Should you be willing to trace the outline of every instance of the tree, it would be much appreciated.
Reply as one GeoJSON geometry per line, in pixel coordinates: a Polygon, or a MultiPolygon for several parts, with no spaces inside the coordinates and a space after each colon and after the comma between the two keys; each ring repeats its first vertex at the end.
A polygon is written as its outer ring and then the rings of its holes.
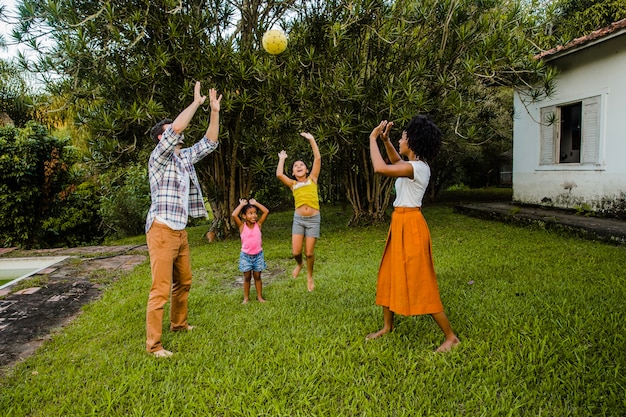
{"type": "MultiPolygon", "coordinates": [[[[263,83],[269,73],[275,73],[281,62],[259,52],[259,41],[264,30],[278,21],[295,1],[191,1],[131,2],[127,1],[79,2],[60,1],[55,3],[34,0],[25,2],[20,10],[22,15],[22,35],[43,53],[35,64],[23,63],[32,70],[55,72],[61,75],[60,81],[50,82],[48,86],[55,97],[65,97],[76,114],[76,124],[89,127],[92,134],[89,150],[93,162],[101,170],[108,170],[112,164],[124,166],[132,162],[137,148],[152,147],[147,134],[150,127],[161,118],[177,113],[189,100],[194,80],[201,80],[206,87],[216,86],[225,94],[221,122],[221,145],[215,157],[205,159],[199,170],[205,192],[213,209],[215,220],[213,227],[223,234],[231,231],[230,214],[238,199],[251,191],[254,171],[265,168],[268,159],[256,149],[267,149],[263,144],[271,139],[264,129],[266,115],[277,109],[267,97],[275,97],[263,83]],[[55,44],[46,47],[36,45],[37,29],[43,26],[47,24],[55,44]]],[[[199,113],[186,135],[197,139],[206,127],[208,114],[199,113]]],[[[268,133],[283,132],[285,127],[274,125],[268,133]]]]}
{"type": "Polygon", "coordinates": [[[303,17],[300,24],[308,26],[301,32],[308,36],[305,52],[300,58],[304,67],[322,67],[325,74],[309,84],[318,105],[317,118],[327,132],[332,132],[341,158],[337,168],[354,211],[352,222],[373,222],[381,220],[389,203],[391,181],[373,175],[367,151],[369,130],[382,119],[392,119],[400,129],[415,113],[430,113],[444,132],[445,144],[442,154],[433,166],[432,193],[453,180],[457,180],[461,162],[468,154],[480,155],[484,148],[501,148],[500,143],[511,146],[511,112],[512,88],[530,87],[530,93],[535,99],[551,92],[554,74],[541,63],[532,59],[534,52],[532,23],[526,10],[517,4],[494,1],[480,2],[460,2],[447,0],[394,1],[363,0],[355,2],[324,2],[324,6],[310,9],[310,14],[303,17]],[[501,106],[507,93],[510,105],[501,106]]]}
{"type": "Polygon", "coordinates": [[[596,30],[607,26],[616,21],[626,18],[626,0],[558,0],[548,11],[547,22],[549,39],[552,43],[551,48],[559,44],[564,44],[575,38],[586,35],[596,30]]]}
{"type": "MultiPolygon", "coordinates": [[[[150,148],[147,131],[157,120],[177,112],[188,103],[195,79],[223,91],[220,146],[217,153],[203,161],[198,170],[215,219],[212,228],[224,235],[233,230],[229,215],[240,197],[248,197],[251,192],[273,192],[268,175],[275,167],[277,152],[285,147],[292,156],[308,156],[297,131],[309,130],[316,136],[323,155],[321,191],[324,200],[345,193],[354,211],[353,222],[381,221],[390,201],[391,180],[373,175],[367,154],[367,135],[382,118],[394,120],[399,128],[418,112],[431,113],[446,135],[446,145],[440,159],[433,165],[434,191],[459,175],[458,155],[480,152],[486,144],[510,140],[510,132],[502,132],[507,111],[498,107],[501,87],[532,86],[536,98],[550,89],[551,75],[540,62],[532,60],[533,48],[526,10],[514,3],[493,0],[477,2],[447,0],[393,1],[371,0],[295,1],[225,0],[157,1],[112,0],[95,2],[26,0],[21,8],[23,37],[36,46],[36,28],[48,26],[55,41],[31,68],[57,72],[62,78],[49,84],[54,97],[66,97],[79,125],[88,126],[94,139],[89,144],[93,162],[102,170],[133,163],[137,148],[150,148]],[[290,42],[287,52],[273,57],[259,49],[262,32],[277,23],[289,32],[290,42]]],[[[206,127],[208,114],[199,112],[186,136],[196,138],[206,127]]]]}

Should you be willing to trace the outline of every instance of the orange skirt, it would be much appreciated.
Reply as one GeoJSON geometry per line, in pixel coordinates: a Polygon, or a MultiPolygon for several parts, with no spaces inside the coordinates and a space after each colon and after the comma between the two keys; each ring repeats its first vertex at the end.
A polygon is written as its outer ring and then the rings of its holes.
{"type": "Polygon", "coordinates": [[[438,313],[443,311],[443,307],[439,293],[432,255],[432,244],[428,226],[419,208],[404,208],[396,207],[393,212],[391,223],[384,252],[379,269],[376,297],[376,304],[381,306],[388,307],[392,312],[406,316],[438,313]]]}

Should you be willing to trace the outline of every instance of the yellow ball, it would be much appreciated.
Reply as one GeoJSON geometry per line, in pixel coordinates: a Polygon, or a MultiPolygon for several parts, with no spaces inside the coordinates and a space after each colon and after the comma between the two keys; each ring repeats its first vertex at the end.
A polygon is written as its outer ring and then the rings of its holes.
{"type": "Polygon", "coordinates": [[[288,43],[288,39],[283,31],[279,29],[271,29],[266,32],[263,36],[262,41],[263,48],[269,53],[273,55],[279,54],[283,52],[286,48],[288,43]]]}

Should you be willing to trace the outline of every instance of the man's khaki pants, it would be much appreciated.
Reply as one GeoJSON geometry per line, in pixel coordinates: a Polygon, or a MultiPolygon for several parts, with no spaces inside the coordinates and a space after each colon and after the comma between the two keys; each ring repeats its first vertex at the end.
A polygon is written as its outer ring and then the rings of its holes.
{"type": "Polygon", "coordinates": [[[170,297],[171,289],[170,318],[170,330],[174,331],[187,329],[188,298],[192,280],[190,254],[187,234],[185,230],[175,231],[165,225],[154,221],[147,235],[147,244],[149,252],[152,276],[152,281],[147,308],[146,319],[146,329],[147,333],[146,348],[147,352],[153,352],[163,349],[161,340],[164,312],[164,306],[170,297]]]}

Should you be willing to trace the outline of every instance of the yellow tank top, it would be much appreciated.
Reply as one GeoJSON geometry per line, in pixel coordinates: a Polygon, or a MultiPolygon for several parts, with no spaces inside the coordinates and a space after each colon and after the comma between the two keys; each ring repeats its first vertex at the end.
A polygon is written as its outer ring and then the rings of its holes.
{"type": "Polygon", "coordinates": [[[319,210],[320,208],[319,203],[318,188],[317,184],[310,179],[306,179],[308,180],[304,182],[295,182],[292,188],[292,192],[294,197],[295,203],[295,209],[305,204],[312,208],[319,210]]]}

